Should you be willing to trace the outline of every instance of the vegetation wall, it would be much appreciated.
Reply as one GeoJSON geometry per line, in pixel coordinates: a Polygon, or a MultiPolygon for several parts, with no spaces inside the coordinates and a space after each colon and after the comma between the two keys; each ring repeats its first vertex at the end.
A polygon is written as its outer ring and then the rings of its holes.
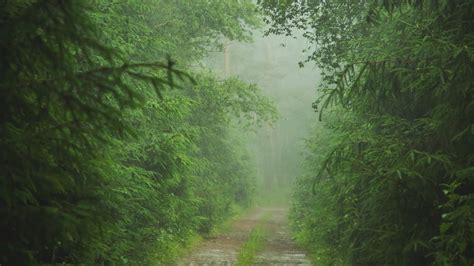
{"type": "Polygon", "coordinates": [[[313,105],[323,123],[315,122],[314,132],[307,142],[308,149],[306,172],[296,184],[292,214],[293,225],[298,239],[313,251],[317,262],[323,265],[471,265],[474,260],[474,152],[473,50],[474,44],[473,1],[430,1],[426,0],[388,1],[283,1],[261,0],[260,5],[271,26],[269,33],[286,34],[291,35],[297,29],[304,31],[304,36],[312,41],[312,55],[302,65],[315,62],[322,71],[324,79],[319,90],[320,97],[313,105]]]}
{"type": "Polygon", "coordinates": [[[249,29],[258,26],[253,3],[249,1],[185,1],[25,0],[27,1],[0,1],[0,174],[0,264],[17,265],[71,263],[76,264],[132,264],[137,265],[170,264],[180,249],[199,233],[206,234],[230,215],[233,206],[248,206],[252,199],[255,178],[250,158],[241,142],[244,135],[240,122],[248,127],[271,120],[276,116],[272,103],[261,95],[257,87],[234,79],[223,80],[210,73],[192,68],[212,49],[218,49],[222,39],[250,40],[249,29]]]}

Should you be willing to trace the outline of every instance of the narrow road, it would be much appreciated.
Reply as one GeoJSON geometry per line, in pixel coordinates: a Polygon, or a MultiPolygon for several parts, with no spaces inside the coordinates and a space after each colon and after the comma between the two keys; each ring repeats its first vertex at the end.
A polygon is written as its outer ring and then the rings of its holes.
{"type": "Polygon", "coordinates": [[[262,224],[267,232],[263,251],[257,255],[253,265],[275,265],[279,266],[308,265],[312,265],[309,259],[306,255],[294,242],[291,238],[288,226],[287,213],[287,209],[283,208],[275,208],[258,208],[253,210],[245,216],[235,221],[231,229],[227,232],[214,238],[203,241],[199,247],[194,250],[192,254],[182,259],[178,264],[184,266],[219,266],[223,265],[228,266],[235,265],[240,248],[247,240],[252,229],[258,224],[262,224]]]}

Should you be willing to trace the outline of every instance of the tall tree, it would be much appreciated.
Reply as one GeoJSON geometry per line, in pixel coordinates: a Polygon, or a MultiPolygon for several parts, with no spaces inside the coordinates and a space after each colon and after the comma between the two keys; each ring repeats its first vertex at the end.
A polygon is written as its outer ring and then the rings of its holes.
{"type": "Polygon", "coordinates": [[[312,153],[326,151],[325,159],[313,154],[308,158],[312,164],[319,163],[319,167],[310,166],[308,174],[317,178],[301,177],[294,213],[301,221],[297,223],[297,229],[314,237],[302,237],[327,263],[411,265],[468,265],[473,263],[473,184],[472,180],[473,146],[471,127],[473,122],[472,57],[472,3],[463,1],[278,1],[259,1],[273,24],[270,32],[287,33],[294,27],[308,29],[305,35],[314,42],[315,52],[312,57],[324,71],[324,80],[320,91],[323,96],[313,105],[320,112],[333,110],[327,119],[332,136],[326,144],[315,137],[311,141],[312,153]],[[314,195],[306,188],[311,182],[314,186],[314,195]],[[323,215],[328,218],[324,220],[316,218],[323,215]]]}
{"type": "MultiPolygon", "coordinates": [[[[211,167],[193,151],[201,149],[200,140],[215,132],[212,123],[195,123],[193,111],[203,109],[208,101],[193,101],[188,94],[193,88],[193,80],[189,75],[175,69],[173,61],[164,59],[170,54],[190,73],[189,65],[204,57],[207,50],[216,47],[223,36],[230,39],[244,40],[249,38],[247,27],[256,26],[252,1],[121,1],[28,0],[24,1],[0,1],[0,46],[3,52],[0,56],[0,170],[3,174],[0,180],[0,264],[25,265],[48,263],[120,264],[169,264],[180,248],[203,227],[212,228],[229,213],[210,208],[215,217],[209,217],[199,209],[210,199],[197,195],[201,193],[199,181],[210,180],[193,172],[194,167],[210,171],[217,183],[227,185],[227,190],[212,194],[222,198],[229,192],[234,195],[229,204],[247,204],[251,193],[250,167],[239,156],[246,152],[224,145],[215,148],[214,153],[226,153],[236,169],[226,168],[214,160],[211,167]],[[168,88],[180,88],[184,90],[164,92],[168,88]]],[[[223,84],[213,78],[201,79],[195,74],[202,87],[212,92],[209,101],[226,103],[228,109],[219,109],[219,115],[225,118],[216,125],[224,130],[233,128],[231,111],[238,116],[259,111],[264,119],[271,119],[273,111],[270,103],[260,96],[256,88],[234,81],[223,84]],[[230,96],[235,102],[226,102],[230,96]],[[223,93],[223,85],[229,93],[223,93]]],[[[224,142],[230,139],[223,135],[214,141],[224,142]]]]}

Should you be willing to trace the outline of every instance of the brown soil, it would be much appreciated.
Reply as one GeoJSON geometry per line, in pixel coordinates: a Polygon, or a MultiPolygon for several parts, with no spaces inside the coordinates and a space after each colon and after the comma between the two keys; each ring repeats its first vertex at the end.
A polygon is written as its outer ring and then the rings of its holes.
{"type": "Polygon", "coordinates": [[[258,223],[262,223],[266,229],[266,235],[264,251],[257,255],[254,265],[279,265],[283,266],[302,265],[312,265],[303,251],[299,249],[292,239],[288,229],[287,212],[286,208],[256,208],[248,214],[233,223],[231,230],[214,238],[203,241],[191,254],[180,261],[177,265],[196,266],[219,266],[223,265],[228,266],[235,265],[240,247],[248,238],[253,227],[255,227],[258,223]],[[266,219],[262,219],[265,215],[266,219]]]}

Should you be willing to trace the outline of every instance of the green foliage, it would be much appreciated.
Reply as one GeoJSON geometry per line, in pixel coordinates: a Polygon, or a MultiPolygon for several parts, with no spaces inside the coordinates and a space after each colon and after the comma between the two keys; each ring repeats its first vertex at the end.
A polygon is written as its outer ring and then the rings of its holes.
{"type": "Polygon", "coordinates": [[[250,30],[258,26],[259,22],[254,4],[250,0],[238,1],[208,1],[204,0],[186,1],[167,1],[161,0],[131,1],[117,1],[112,3],[107,0],[90,0],[98,7],[92,17],[96,19],[96,23],[104,30],[104,36],[110,44],[119,49],[129,58],[148,61],[170,55],[181,64],[194,63],[205,56],[208,51],[220,46],[223,38],[231,40],[249,41],[251,36],[250,30]]]}
{"type": "MultiPolygon", "coordinates": [[[[153,73],[165,68],[166,64],[156,63],[138,64],[125,62],[121,63],[109,49],[98,42],[92,25],[83,11],[89,7],[75,1],[26,2],[6,5],[1,14],[2,30],[1,83],[1,167],[2,177],[0,185],[2,190],[0,195],[2,240],[1,244],[2,256],[1,261],[8,264],[24,263],[34,261],[55,261],[72,260],[85,256],[90,240],[97,239],[101,222],[99,210],[93,206],[99,197],[96,188],[103,185],[101,165],[109,158],[101,149],[111,141],[111,136],[127,134],[129,128],[123,121],[122,110],[135,107],[144,100],[129,84],[124,83],[123,79],[133,79],[136,84],[150,83],[159,91],[168,83],[153,73]],[[74,35],[74,31],[80,31],[83,35],[74,35]],[[74,249],[78,252],[66,252],[74,249]]],[[[174,70],[168,69],[169,75],[173,74],[174,70]]]]}
{"type": "Polygon", "coordinates": [[[249,206],[255,186],[255,180],[249,155],[243,145],[241,136],[243,132],[236,130],[239,123],[250,127],[250,123],[261,123],[275,118],[276,112],[270,101],[259,94],[256,86],[246,84],[234,79],[219,82],[208,74],[204,74],[197,79],[197,85],[189,93],[189,97],[193,99],[194,107],[190,119],[190,123],[196,130],[197,137],[195,141],[198,147],[194,154],[195,158],[202,158],[194,169],[193,173],[200,189],[196,193],[203,201],[199,212],[204,222],[199,231],[207,233],[217,224],[221,223],[225,217],[230,214],[232,204],[236,203],[242,206],[249,206]]]}
{"type": "Polygon", "coordinates": [[[292,217],[300,240],[313,249],[322,264],[381,265],[471,265],[474,260],[473,180],[472,171],[474,145],[472,131],[474,113],[472,69],[474,40],[472,17],[473,4],[468,1],[340,1],[333,5],[331,1],[288,1],[282,6],[275,6],[273,1],[261,1],[269,16],[276,25],[273,31],[298,26],[298,22],[308,18],[308,29],[315,29],[315,34],[308,33],[316,46],[315,58],[324,71],[324,81],[320,91],[323,95],[313,106],[319,111],[330,111],[324,128],[318,128],[308,143],[309,148],[307,174],[298,180],[292,217]],[[327,21],[326,14],[338,14],[327,21]],[[294,8],[304,10],[301,16],[294,8]]]}
{"type": "Polygon", "coordinates": [[[229,214],[229,206],[235,204],[247,206],[251,200],[254,178],[248,155],[240,142],[242,134],[236,121],[254,125],[274,118],[275,112],[271,103],[261,95],[256,87],[235,80],[219,81],[210,74],[190,74],[175,69],[172,60],[163,60],[168,53],[186,66],[203,57],[207,50],[218,44],[221,37],[242,40],[249,38],[247,28],[257,25],[251,1],[195,1],[191,3],[167,1],[54,1],[0,1],[0,46],[3,52],[0,56],[0,173],[0,212],[1,216],[0,263],[8,265],[24,265],[49,263],[100,264],[166,264],[200,232],[208,232],[229,214]],[[167,88],[182,88],[167,92],[167,88]],[[217,13],[208,13],[208,7],[217,13]]]}

